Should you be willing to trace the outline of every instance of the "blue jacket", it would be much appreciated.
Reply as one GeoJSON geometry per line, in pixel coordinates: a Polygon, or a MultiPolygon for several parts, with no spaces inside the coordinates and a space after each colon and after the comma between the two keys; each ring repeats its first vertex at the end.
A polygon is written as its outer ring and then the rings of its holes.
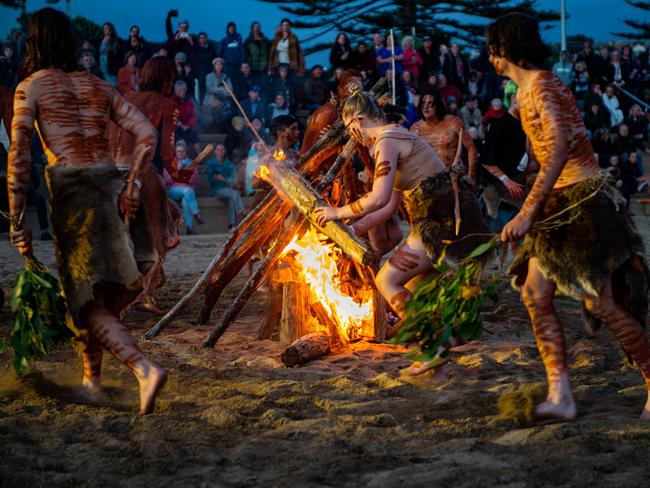
{"type": "Polygon", "coordinates": [[[220,41],[219,50],[219,54],[224,60],[226,64],[241,64],[245,59],[245,54],[242,36],[236,32],[233,34],[228,34],[220,41]]]}
{"type": "Polygon", "coordinates": [[[236,173],[234,165],[230,160],[226,158],[223,163],[219,163],[214,157],[207,162],[207,172],[208,180],[211,192],[213,193],[220,189],[229,187],[236,182],[236,173]],[[214,180],[214,175],[218,174],[225,178],[225,180],[219,181],[214,180]]]}

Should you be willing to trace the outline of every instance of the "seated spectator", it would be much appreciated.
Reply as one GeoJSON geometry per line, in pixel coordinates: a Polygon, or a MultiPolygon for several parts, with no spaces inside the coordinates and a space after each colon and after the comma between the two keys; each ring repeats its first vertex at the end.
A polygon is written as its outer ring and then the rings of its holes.
{"type": "Polygon", "coordinates": [[[240,193],[237,189],[238,185],[235,168],[232,162],[226,158],[226,150],[223,144],[217,144],[214,149],[214,157],[209,160],[207,164],[207,173],[211,194],[219,199],[226,200],[228,208],[228,215],[229,229],[233,228],[241,217],[243,213],[244,209],[240,193]]]}
{"type": "Polygon", "coordinates": [[[184,141],[188,144],[192,145],[197,153],[201,151],[198,142],[198,137],[194,127],[197,121],[197,113],[192,99],[187,94],[187,84],[181,80],[177,80],[174,85],[174,94],[172,98],[178,106],[179,112],[175,136],[178,141],[184,141]]]}
{"type": "Polygon", "coordinates": [[[246,99],[251,89],[257,84],[251,72],[251,68],[249,62],[242,62],[238,73],[232,77],[234,92],[240,102],[241,101],[246,99]]]}
{"type": "Polygon", "coordinates": [[[138,63],[138,58],[135,52],[130,51],[125,55],[124,66],[118,71],[117,88],[121,95],[125,95],[130,92],[134,91],[138,91],[141,79],[141,70],[137,63],[138,63]]]}
{"type": "Polygon", "coordinates": [[[449,110],[449,114],[457,117],[459,114],[459,106],[458,101],[455,96],[452,95],[447,98],[447,102],[449,110]]]}
{"type": "Polygon", "coordinates": [[[129,31],[129,37],[125,42],[124,51],[130,51],[136,54],[137,58],[137,67],[142,68],[145,61],[151,57],[151,52],[148,44],[144,38],[140,34],[140,28],[136,25],[132,25],[129,31]]]}
{"type": "Polygon", "coordinates": [[[344,70],[349,69],[353,67],[353,60],[351,44],[348,36],[344,33],[339,33],[336,38],[335,41],[330,50],[329,59],[332,69],[341,68],[344,70]]]}
{"type": "Polygon", "coordinates": [[[257,133],[257,135],[253,132],[251,128],[247,126],[244,130],[246,131],[251,141],[257,140],[258,135],[265,143],[269,143],[270,137],[270,133],[269,129],[264,126],[264,119],[255,118],[251,120],[252,127],[253,127],[257,133]]]}
{"type": "Polygon", "coordinates": [[[226,132],[231,120],[233,112],[231,98],[224,86],[225,84],[232,92],[233,88],[230,77],[224,71],[224,61],[220,58],[215,58],[212,63],[213,65],[213,72],[206,76],[206,94],[203,101],[203,106],[211,107],[211,111],[213,119],[213,129],[221,133],[226,132]]]}
{"type": "Polygon", "coordinates": [[[366,41],[360,41],[353,53],[353,67],[361,73],[365,73],[365,78],[373,78],[376,72],[376,58],[373,52],[369,50],[366,41]]]}
{"type": "Polygon", "coordinates": [[[482,74],[475,70],[471,70],[469,76],[467,86],[468,95],[469,94],[473,96],[478,97],[478,96],[482,89],[481,83],[482,81],[482,74]]]}
{"type": "Polygon", "coordinates": [[[304,83],[303,102],[304,108],[311,111],[315,110],[325,102],[326,98],[326,92],[324,83],[322,79],[322,66],[316,65],[311,68],[308,79],[304,83]]]}
{"type": "Polygon", "coordinates": [[[219,47],[219,57],[223,59],[225,64],[224,70],[230,77],[234,77],[239,73],[241,64],[245,61],[245,54],[242,36],[237,31],[236,24],[230,20],[227,25],[227,29],[226,36],[221,39],[219,47]]]}
{"type": "MultiPolygon", "coordinates": [[[[600,83],[592,83],[589,93],[585,97],[584,102],[585,100],[585,107],[589,107],[590,105],[597,104],[600,106],[600,111],[602,112],[606,110],[603,104],[602,96],[602,92],[600,83]]],[[[607,111],[607,117],[609,117],[609,113],[607,111]]]]}
{"type": "Polygon", "coordinates": [[[570,59],[567,51],[562,51],[559,60],[554,64],[552,68],[552,72],[560,78],[564,84],[571,87],[575,75],[574,70],[573,64],[570,59]]]}
{"type": "Polygon", "coordinates": [[[489,125],[490,121],[502,117],[505,113],[501,99],[496,98],[491,101],[490,106],[484,117],[483,123],[485,128],[489,125]]]}
{"type": "Polygon", "coordinates": [[[611,56],[611,60],[607,68],[605,76],[610,83],[617,88],[625,87],[629,77],[628,67],[623,63],[621,61],[621,55],[619,51],[614,51],[611,56]]]}
{"type": "Polygon", "coordinates": [[[265,106],[260,96],[260,87],[256,85],[249,90],[248,94],[248,98],[241,103],[242,107],[245,113],[249,120],[258,119],[264,119],[265,113],[265,106]]]}
{"type": "Polygon", "coordinates": [[[627,165],[632,173],[633,172],[636,182],[636,188],[632,189],[631,193],[636,193],[640,192],[645,189],[647,193],[648,187],[648,178],[643,175],[643,163],[642,158],[640,158],[637,152],[631,152],[628,157],[627,165]]]}
{"type": "Polygon", "coordinates": [[[176,144],[176,172],[172,175],[164,168],[163,175],[167,188],[170,199],[180,202],[184,221],[188,235],[193,234],[193,223],[195,218],[198,224],[204,223],[200,216],[197,198],[196,199],[195,188],[198,182],[198,173],[196,168],[192,168],[192,162],[187,156],[187,147],[184,141],[178,141],[176,144]]]}
{"type": "Polygon", "coordinates": [[[294,100],[294,90],[289,78],[289,65],[283,64],[277,67],[277,73],[266,86],[265,100],[268,104],[273,101],[277,93],[282,93],[288,106],[292,107],[294,100]]]}
{"type": "Polygon", "coordinates": [[[453,85],[448,83],[447,77],[443,74],[438,74],[438,87],[446,103],[449,104],[449,99],[453,96],[456,101],[460,100],[462,96],[461,93],[457,87],[453,85]]]}
{"type": "Polygon", "coordinates": [[[428,76],[425,84],[420,85],[420,89],[419,90],[421,94],[426,92],[430,92],[433,89],[439,90],[438,81],[438,76],[437,72],[431,72],[428,76]]]}
{"type": "Polygon", "coordinates": [[[253,21],[251,25],[251,30],[249,35],[244,43],[244,47],[246,54],[246,58],[251,68],[252,75],[258,85],[262,84],[268,70],[269,56],[271,43],[267,37],[263,34],[260,21],[253,21]]]}
{"type": "Polygon", "coordinates": [[[614,93],[614,88],[611,84],[606,86],[605,92],[602,96],[603,105],[608,111],[610,115],[610,128],[612,128],[623,122],[624,119],[622,110],[619,107],[619,103],[618,99],[614,93]]]}
{"type": "Polygon", "coordinates": [[[272,42],[269,55],[269,69],[273,70],[282,64],[288,65],[291,72],[300,76],[304,75],[305,69],[305,62],[299,40],[291,30],[291,22],[286,18],[281,20],[280,28],[277,32],[272,42]]]}
{"type": "MultiPolygon", "coordinates": [[[[375,52],[376,56],[376,60],[378,67],[378,72],[380,76],[386,76],[387,71],[392,68],[393,53],[392,48],[393,44],[393,36],[389,34],[386,38],[386,46],[383,46],[375,52]]],[[[404,52],[400,45],[395,45],[394,48],[395,71],[396,77],[400,78],[403,71],[404,52]]]]}
{"type": "Polygon", "coordinates": [[[482,115],[478,105],[476,96],[469,95],[465,97],[465,101],[463,107],[459,110],[459,115],[466,129],[475,128],[477,132],[477,136],[480,140],[484,138],[484,133],[482,115]]]}
{"type": "Polygon", "coordinates": [[[598,129],[609,127],[609,114],[604,114],[601,103],[593,103],[585,107],[585,113],[584,118],[585,126],[590,133],[592,137],[598,129]]]}
{"type": "Polygon", "coordinates": [[[402,62],[403,64],[404,70],[410,72],[413,77],[417,80],[420,76],[420,68],[423,64],[423,61],[419,53],[414,49],[415,41],[412,36],[405,36],[402,41],[402,48],[404,52],[404,58],[402,62]]]}
{"type": "Polygon", "coordinates": [[[637,149],[629,132],[629,127],[623,123],[618,126],[617,133],[613,140],[614,151],[619,157],[619,161],[627,162],[630,153],[636,152],[637,149]]]}
{"type": "Polygon", "coordinates": [[[256,142],[251,145],[245,165],[244,195],[248,196],[253,195],[255,190],[252,186],[252,182],[255,173],[258,169],[260,165],[261,154],[263,153],[263,146],[261,142],[256,142]]]}
{"type": "MultiPolygon", "coordinates": [[[[407,71],[403,71],[401,80],[405,90],[409,94],[414,94],[418,92],[418,83],[417,78],[413,76],[411,72],[407,71]]],[[[409,95],[409,103],[411,100],[411,96],[409,95]]]]}
{"type": "Polygon", "coordinates": [[[199,87],[199,96],[198,101],[202,101],[204,99],[206,91],[206,76],[211,73],[213,68],[212,61],[218,57],[215,47],[209,41],[207,33],[201,32],[198,36],[197,44],[194,48],[193,59],[193,65],[199,87]]]}
{"type": "Polygon", "coordinates": [[[267,109],[267,113],[265,119],[267,122],[267,127],[271,127],[272,121],[275,118],[282,115],[290,115],[290,111],[286,102],[284,95],[281,93],[277,93],[273,102],[268,105],[267,109]]]}
{"type": "Polygon", "coordinates": [[[235,168],[235,171],[237,183],[236,189],[240,192],[240,195],[243,195],[245,190],[245,157],[247,153],[247,150],[245,151],[241,149],[234,149],[231,154],[230,158],[235,168]]]}
{"type": "Polygon", "coordinates": [[[227,155],[232,159],[232,154],[234,150],[239,149],[245,152],[247,152],[250,146],[251,140],[245,130],[245,121],[243,117],[239,116],[232,117],[231,125],[226,136],[225,145],[227,155]]]}
{"type": "Polygon", "coordinates": [[[646,115],[638,104],[633,104],[630,109],[628,116],[625,122],[628,127],[634,143],[640,150],[647,150],[648,122],[646,115]]]}
{"type": "Polygon", "coordinates": [[[597,157],[600,168],[607,168],[610,156],[615,153],[613,145],[610,136],[608,127],[596,130],[592,139],[592,147],[597,157]]]}
{"type": "Polygon", "coordinates": [[[86,71],[91,74],[98,77],[98,78],[103,79],[103,75],[96,64],[95,59],[91,51],[83,50],[79,58],[78,62],[81,69],[86,71]]]}
{"type": "Polygon", "coordinates": [[[177,52],[174,58],[175,68],[175,77],[174,81],[184,81],[187,86],[188,96],[195,97],[197,86],[196,78],[192,69],[188,62],[186,53],[182,52],[177,52]]]}

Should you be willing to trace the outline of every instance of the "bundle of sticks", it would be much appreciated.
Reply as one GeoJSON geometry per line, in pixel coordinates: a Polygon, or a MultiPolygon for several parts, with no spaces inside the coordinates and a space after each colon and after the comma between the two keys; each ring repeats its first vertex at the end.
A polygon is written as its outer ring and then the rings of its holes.
{"type": "MultiPolygon", "coordinates": [[[[297,233],[301,232],[309,224],[314,225],[340,247],[356,264],[358,272],[369,286],[375,286],[373,277],[376,270],[373,252],[368,242],[352,233],[347,227],[339,222],[330,222],[321,229],[313,220],[311,214],[315,207],[324,204],[324,196],[336,178],[340,178],[348,186],[344,191],[352,198],[359,198],[358,180],[351,164],[351,158],[356,148],[355,142],[348,137],[340,117],[324,135],[300,158],[295,169],[280,164],[273,168],[270,182],[275,186],[256,207],[252,209],[231,234],[194,285],[164,317],[143,335],[145,339],[151,339],[173,321],[199,293],[203,293],[204,303],[197,322],[201,324],[207,324],[221,293],[260,248],[269,249],[264,258],[258,262],[255,270],[204,341],[204,346],[211,348],[232,323],[250,298],[277,263],[284,249],[297,233]],[[344,146],[333,164],[328,168],[323,167],[332,148],[344,146]]],[[[385,85],[385,79],[381,79],[370,91],[376,96],[381,95],[385,85]]],[[[385,303],[377,291],[376,298],[378,314],[382,316],[385,303]]],[[[378,341],[383,339],[383,327],[377,325],[375,337],[378,341]]]]}

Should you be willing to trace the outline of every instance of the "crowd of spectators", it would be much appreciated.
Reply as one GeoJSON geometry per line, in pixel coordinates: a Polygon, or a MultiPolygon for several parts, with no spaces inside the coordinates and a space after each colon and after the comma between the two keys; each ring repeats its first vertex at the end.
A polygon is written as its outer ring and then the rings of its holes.
{"type": "MultiPolygon", "coordinates": [[[[142,37],[138,26],[132,26],[126,39],[120,38],[110,21],[103,25],[100,40],[84,40],[78,54],[79,67],[115,85],[122,95],[139,88],[142,65],[151,57],[167,57],[175,68],[173,98],[180,109],[175,139],[182,144],[177,149],[188,160],[201,150],[199,134],[225,134],[224,143],[218,145],[209,168],[209,186],[214,197],[230,200],[230,223],[241,214],[241,201],[233,195],[246,196],[252,191],[244,177],[246,161],[259,161],[259,144],[243,117],[247,117],[260,135],[269,143],[271,120],[282,115],[301,115],[303,124],[307,115],[334,96],[343,70],[354,69],[361,73],[365,87],[369,88],[383,75],[389,80],[389,93],[395,93],[394,104],[403,110],[407,127],[423,118],[421,97],[435,92],[445,105],[445,116],[453,116],[469,135],[479,156],[491,124],[509,112],[503,103],[506,80],[496,75],[485,49],[464,49],[457,43],[435,45],[431,37],[404,36],[400,42],[378,32],[353,44],[345,32],[336,35],[329,53],[329,66],[315,65],[307,68],[300,40],[292,30],[290,20],[285,19],[267,36],[259,21],[252,21],[248,35],[241,35],[235,22],[228,22],[222,39],[211,39],[206,32],[192,33],[186,19],[173,25],[177,12],[171,9],[165,20],[166,42],[150,44],[142,37]],[[239,101],[241,110],[233,100],[231,94],[239,101]]],[[[601,45],[597,52],[588,41],[578,52],[562,52],[556,62],[548,66],[574,92],[601,167],[612,169],[619,177],[619,186],[626,197],[646,186],[643,170],[643,155],[648,152],[648,104],[650,100],[650,66],[647,50],[642,46],[601,45]]],[[[0,64],[0,83],[11,91],[24,74],[22,55],[13,43],[4,43],[0,64]]],[[[170,192],[189,200],[187,218],[197,220],[198,210],[194,201],[187,196],[189,183],[170,186],[170,192]]]]}

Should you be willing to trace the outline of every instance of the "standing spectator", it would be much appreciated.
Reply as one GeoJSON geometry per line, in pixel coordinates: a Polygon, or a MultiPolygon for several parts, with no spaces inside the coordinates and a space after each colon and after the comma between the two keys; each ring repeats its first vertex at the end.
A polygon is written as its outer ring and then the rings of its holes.
{"type": "Polygon", "coordinates": [[[287,19],[282,19],[279,30],[276,34],[271,45],[269,57],[269,69],[274,69],[283,64],[287,64],[292,72],[302,76],[305,71],[305,62],[299,40],[291,30],[291,22],[287,19]]]}
{"type": "Polygon", "coordinates": [[[353,66],[352,51],[350,40],[345,33],[339,33],[336,38],[334,43],[330,51],[329,59],[332,69],[340,68],[347,69],[351,68],[353,66]]]}
{"type": "Polygon", "coordinates": [[[641,150],[647,150],[648,124],[646,114],[642,112],[641,107],[637,104],[633,104],[630,109],[628,116],[625,122],[629,129],[630,134],[635,145],[641,150]]]}
{"type": "Polygon", "coordinates": [[[607,78],[607,73],[610,60],[608,45],[604,44],[600,46],[599,53],[595,54],[594,72],[590,74],[594,80],[601,82],[603,77],[607,78]]]}
{"type": "Polygon", "coordinates": [[[457,43],[453,43],[451,47],[451,58],[452,66],[450,72],[450,78],[447,80],[454,85],[462,92],[466,91],[467,78],[469,73],[469,68],[462,55],[460,47],[457,43]]]}
{"type": "Polygon", "coordinates": [[[129,51],[125,56],[124,65],[118,72],[117,88],[121,95],[125,95],[132,91],[138,91],[141,79],[141,70],[137,63],[138,63],[138,58],[135,52],[129,51]]]}
{"type": "Polygon", "coordinates": [[[402,41],[402,48],[404,52],[403,66],[405,71],[409,71],[416,80],[420,78],[420,68],[423,64],[423,61],[418,52],[414,49],[415,39],[411,36],[405,36],[402,41]]]}
{"type": "Polygon", "coordinates": [[[578,101],[584,100],[588,93],[590,84],[590,74],[587,70],[586,62],[582,61],[578,61],[575,65],[575,70],[573,87],[573,91],[575,96],[578,101]]]}
{"type": "Polygon", "coordinates": [[[303,100],[304,108],[311,111],[315,110],[324,103],[325,103],[326,97],[325,85],[322,79],[323,70],[321,65],[314,65],[311,69],[308,77],[304,85],[304,93],[303,100]]]}
{"type": "Polygon", "coordinates": [[[441,44],[439,47],[438,59],[437,60],[436,71],[440,74],[444,75],[449,81],[453,75],[453,60],[447,46],[445,44],[441,44]]]}
{"type": "Polygon", "coordinates": [[[233,90],[231,79],[224,71],[224,62],[222,58],[216,58],[212,61],[213,67],[213,72],[206,76],[206,94],[203,100],[203,106],[211,107],[211,111],[213,119],[213,127],[216,131],[221,133],[226,131],[233,114],[231,98],[223,85],[228,85],[231,91],[233,90]]]}
{"type": "Polygon", "coordinates": [[[623,46],[620,59],[620,62],[623,67],[623,71],[627,74],[627,85],[626,89],[634,93],[636,93],[638,82],[640,81],[641,67],[639,63],[635,58],[632,48],[629,44],[623,46]]]}
{"type": "Polygon", "coordinates": [[[254,21],[251,25],[251,30],[249,35],[244,44],[247,60],[250,64],[252,76],[260,86],[268,70],[270,47],[271,44],[269,40],[262,32],[262,27],[260,21],[254,21]]]}
{"type": "Polygon", "coordinates": [[[467,86],[467,91],[470,95],[478,97],[479,94],[482,90],[482,73],[475,70],[470,70],[467,86]]]}
{"type": "MultiPolygon", "coordinates": [[[[9,42],[7,42],[2,45],[3,50],[2,55],[0,58],[0,84],[13,91],[17,83],[18,66],[19,64],[15,52],[15,48],[13,44],[9,42]]],[[[11,130],[7,127],[7,131],[11,130]]]]}
{"type": "Polygon", "coordinates": [[[163,174],[167,189],[170,199],[181,203],[182,213],[188,236],[194,233],[192,229],[194,220],[199,224],[203,223],[199,211],[198,202],[196,197],[195,188],[198,182],[198,174],[197,170],[190,167],[192,162],[187,156],[187,147],[185,141],[178,141],[175,148],[176,152],[176,171],[172,175],[165,169],[163,174]]]}
{"type": "Polygon", "coordinates": [[[610,84],[606,86],[605,92],[602,96],[603,105],[608,111],[610,115],[610,128],[612,128],[619,124],[623,122],[624,118],[622,110],[619,107],[619,103],[618,99],[614,93],[614,87],[610,84]]]}
{"type": "Polygon", "coordinates": [[[175,58],[176,53],[183,52],[191,59],[196,44],[194,38],[189,31],[190,26],[187,20],[181,21],[178,25],[178,30],[174,33],[172,26],[171,19],[178,16],[178,11],[173,9],[168,12],[165,23],[166,31],[168,39],[165,46],[168,55],[171,59],[175,58]]]}
{"type": "Polygon", "coordinates": [[[273,101],[277,93],[282,93],[286,102],[288,107],[293,107],[294,101],[294,90],[289,78],[289,66],[283,64],[278,66],[277,71],[277,75],[273,77],[266,87],[266,91],[265,98],[267,102],[273,101]]]}
{"type": "Polygon", "coordinates": [[[594,53],[591,41],[585,41],[583,44],[583,50],[577,55],[576,61],[584,61],[588,72],[593,75],[599,72],[599,68],[601,64],[601,59],[600,61],[599,56],[594,53]]]}
{"type": "Polygon", "coordinates": [[[353,62],[352,61],[353,68],[362,73],[365,79],[371,79],[375,76],[376,68],[376,58],[371,50],[369,50],[366,41],[360,41],[354,51],[352,56],[353,62]]]}
{"type": "Polygon", "coordinates": [[[238,73],[232,77],[234,88],[234,92],[238,100],[245,100],[253,86],[257,85],[257,83],[251,72],[251,68],[249,62],[242,62],[238,73]]]}
{"type": "Polygon", "coordinates": [[[103,75],[99,69],[96,64],[95,59],[91,51],[85,50],[81,52],[78,62],[80,68],[97,77],[103,80],[103,75]]]}
{"type": "Polygon", "coordinates": [[[234,164],[226,157],[226,150],[224,144],[216,144],[214,151],[214,157],[209,160],[207,164],[207,173],[211,194],[217,198],[222,200],[226,200],[228,208],[228,215],[229,229],[233,228],[243,213],[244,209],[240,194],[236,188],[238,187],[237,177],[234,164]]]}
{"type": "Polygon", "coordinates": [[[232,78],[239,72],[241,64],[245,59],[245,54],[242,36],[237,32],[235,23],[231,21],[227,25],[227,29],[226,36],[221,39],[219,47],[219,57],[223,58],[225,63],[225,72],[232,78]]]}
{"type": "Polygon", "coordinates": [[[447,77],[442,73],[438,75],[438,87],[440,91],[447,106],[449,106],[449,102],[451,97],[456,101],[460,100],[462,95],[460,91],[457,87],[453,85],[448,83],[447,77]]]}
{"type": "Polygon", "coordinates": [[[575,75],[574,70],[573,64],[570,60],[567,51],[562,51],[559,60],[553,65],[552,72],[558,76],[562,81],[562,82],[568,86],[572,86],[572,83],[575,75]]]}
{"type": "MultiPolygon", "coordinates": [[[[178,107],[179,111],[175,136],[178,141],[183,140],[188,144],[192,144],[195,151],[200,153],[200,148],[198,142],[198,137],[194,128],[197,121],[197,115],[194,103],[191,97],[187,96],[187,86],[186,82],[182,80],[177,80],[174,85],[174,94],[171,98],[175,101],[178,107]]],[[[184,150],[187,151],[187,146],[184,150]]]]}
{"type": "Polygon", "coordinates": [[[140,36],[140,28],[136,25],[132,25],[129,31],[129,37],[125,42],[124,51],[130,51],[136,54],[137,58],[137,66],[141,69],[145,61],[151,57],[151,53],[148,44],[144,38],[140,36]]]}
{"type": "Polygon", "coordinates": [[[258,119],[263,120],[265,115],[265,106],[260,96],[260,87],[256,85],[249,90],[248,94],[248,98],[242,102],[242,107],[246,116],[251,120],[258,119]]]}
{"type": "Polygon", "coordinates": [[[426,82],[428,77],[431,72],[436,70],[437,64],[437,53],[433,46],[432,38],[428,35],[423,37],[423,43],[422,47],[418,49],[418,53],[422,61],[422,65],[420,69],[420,76],[419,80],[421,84],[426,82]]]}
{"type": "Polygon", "coordinates": [[[209,40],[207,33],[203,32],[199,32],[197,40],[197,44],[194,49],[193,70],[197,79],[199,87],[199,96],[198,100],[203,100],[206,93],[206,87],[205,89],[207,75],[212,72],[212,61],[219,56],[217,56],[216,50],[209,40]]]}
{"type": "Polygon", "coordinates": [[[595,130],[592,140],[592,147],[597,157],[599,165],[602,169],[607,167],[610,156],[615,153],[608,128],[603,128],[595,130]]]}
{"type": "Polygon", "coordinates": [[[187,55],[183,52],[177,52],[174,58],[175,66],[175,77],[174,81],[183,81],[186,83],[189,96],[194,97],[196,93],[197,85],[196,77],[188,61],[187,55]]]}
{"type": "Polygon", "coordinates": [[[482,119],[482,114],[478,106],[477,100],[476,96],[469,95],[465,97],[465,101],[463,107],[459,110],[459,115],[467,131],[473,126],[477,131],[478,139],[484,139],[484,131],[482,119]]]}
{"type": "Polygon", "coordinates": [[[119,39],[116,33],[114,25],[108,22],[103,25],[103,37],[99,49],[100,69],[104,75],[104,79],[111,84],[115,86],[118,72],[122,64],[122,51],[120,45],[119,39]]]}
{"type": "Polygon", "coordinates": [[[611,56],[611,60],[607,68],[606,79],[607,77],[608,82],[615,86],[617,89],[625,86],[628,79],[629,73],[626,66],[621,61],[621,56],[619,51],[614,51],[611,56]]]}
{"type": "Polygon", "coordinates": [[[291,115],[283,93],[279,92],[281,93],[277,93],[272,103],[268,105],[267,110],[267,114],[265,118],[267,127],[271,127],[273,119],[279,116],[284,115],[291,115]]]}
{"type": "Polygon", "coordinates": [[[394,45],[393,35],[388,35],[386,39],[386,46],[379,49],[376,53],[376,58],[378,66],[378,71],[380,76],[386,76],[387,70],[392,70],[393,52],[393,44],[394,46],[395,73],[396,79],[400,78],[404,68],[403,69],[404,51],[399,45],[394,45]]]}

